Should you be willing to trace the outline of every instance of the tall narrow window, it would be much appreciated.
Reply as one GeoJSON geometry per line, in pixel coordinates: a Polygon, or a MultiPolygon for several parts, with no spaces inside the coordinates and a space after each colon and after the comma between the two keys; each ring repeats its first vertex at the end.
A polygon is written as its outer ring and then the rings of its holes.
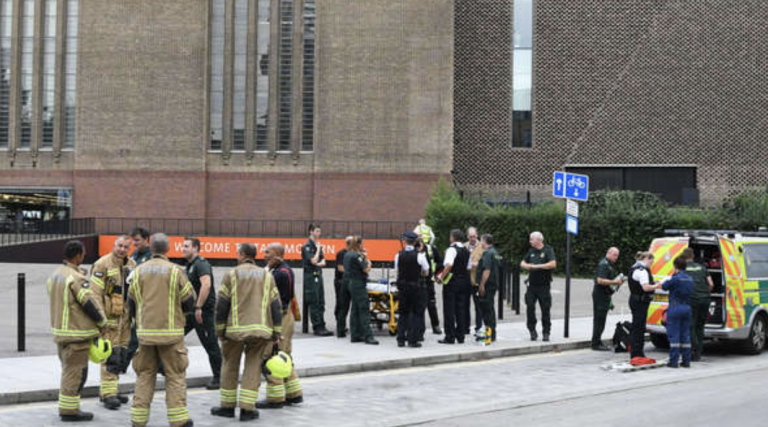
{"type": "Polygon", "coordinates": [[[513,21],[513,94],[512,98],[513,120],[512,146],[528,148],[532,147],[532,71],[533,59],[532,52],[533,46],[532,42],[533,38],[532,28],[533,24],[533,0],[514,0],[513,21]]]}
{"type": "Polygon", "coordinates": [[[65,66],[65,84],[64,91],[65,95],[64,106],[64,135],[63,148],[74,148],[75,144],[76,118],[77,67],[78,37],[79,9],[79,0],[67,0],[67,24],[65,66]]]}
{"type": "Polygon", "coordinates": [[[279,19],[280,26],[279,31],[280,36],[278,50],[279,65],[278,84],[278,143],[277,147],[278,151],[291,151],[292,112],[292,107],[293,95],[292,88],[293,82],[292,75],[293,57],[292,59],[293,47],[293,0],[280,0],[279,19]]]}
{"type": "Polygon", "coordinates": [[[9,133],[10,115],[10,98],[12,41],[13,0],[0,0],[0,148],[8,148],[10,143],[9,133]]]}
{"type": "Polygon", "coordinates": [[[314,109],[315,38],[316,30],[316,7],[315,0],[306,0],[304,8],[304,29],[303,52],[303,74],[302,115],[302,120],[301,151],[313,151],[314,109]]]}
{"type": "Polygon", "coordinates": [[[21,105],[20,116],[21,132],[19,144],[19,148],[24,149],[30,148],[32,131],[32,110],[33,88],[33,60],[34,46],[35,14],[35,0],[23,0],[21,47],[21,105]]]}
{"type": "Polygon", "coordinates": [[[246,91],[247,59],[248,19],[248,0],[235,0],[235,12],[234,79],[233,120],[233,145],[232,149],[236,151],[245,151],[246,91]]]}
{"type": "Polygon", "coordinates": [[[224,81],[224,61],[225,39],[225,0],[214,0],[212,6],[211,37],[211,67],[210,98],[210,132],[209,149],[215,151],[222,150],[223,130],[224,81]]]}
{"type": "Polygon", "coordinates": [[[256,95],[256,141],[255,145],[256,151],[267,151],[269,148],[268,137],[268,129],[269,125],[268,116],[269,95],[270,41],[271,36],[270,31],[270,0],[258,0],[258,25],[257,34],[258,38],[257,49],[257,56],[256,95]]]}
{"type": "Polygon", "coordinates": [[[56,26],[57,8],[57,0],[45,0],[45,7],[44,37],[43,44],[43,81],[42,128],[42,140],[41,144],[42,148],[52,148],[54,137],[54,119],[55,113],[54,109],[55,89],[56,26]]]}

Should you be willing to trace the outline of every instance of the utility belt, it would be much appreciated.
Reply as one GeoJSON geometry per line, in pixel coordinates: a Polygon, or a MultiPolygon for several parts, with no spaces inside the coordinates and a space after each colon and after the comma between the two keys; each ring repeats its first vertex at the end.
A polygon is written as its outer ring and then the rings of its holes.
{"type": "Polygon", "coordinates": [[[316,271],[312,271],[312,275],[316,277],[317,277],[322,275],[322,271],[314,270],[316,271]]]}
{"type": "Polygon", "coordinates": [[[641,294],[632,294],[631,293],[630,298],[636,302],[644,303],[648,303],[652,302],[654,293],[643,293],[641,294]]]}

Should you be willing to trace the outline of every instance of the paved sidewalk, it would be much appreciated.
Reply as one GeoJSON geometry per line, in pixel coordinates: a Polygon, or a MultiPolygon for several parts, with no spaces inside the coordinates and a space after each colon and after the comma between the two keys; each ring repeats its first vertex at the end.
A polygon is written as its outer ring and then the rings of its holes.
{"type": "MultiPolygon", "coordinates": [[[[294,353],[299,377],[308,377],[420,366],[539,353],[564,351],[589,347],[592,325],[592,317],[583,317],[570,320],[570,339],[563,338],[563,320],[553,320],[552,342],[531,342],[524,323],[508,323],[499,325],[497,342],[487,348],[475,342],[468,342],[462,345],[442,345],[437,343],[439,336],[428,334],[423,348],[418,349],[398,348],[394,337],[378,336],[380,346],[351,344],[348,339],[339,339],[335,337],[319,338],[314,337],[294,341],[294,353]]],[[[0,358],[0,404],[12,404],[42,401],[57,400],[60,374],[60,363],[56,356],[0,358]]],[[[209,380],[210,370],[207,357],[201,346],[190,347],[190,363],[187,373],[187,382],[190,387],[202,386],[209,380]]],[[[89,364],[89,376],[83,393],[84,397],[98,396],[99,373],[97,365],[89,364]]],[[[130,368],[128,374],[121,377],[120,392],[132,392],[136,378],[130,368]]],[[[616,316],[609,316],[603,338],[607,340],[612,337],[616,321],[629,320],[629,316],[616,316]]],[[[158,383],[158,388],[163,388],[162,376],[158,383]]]]}

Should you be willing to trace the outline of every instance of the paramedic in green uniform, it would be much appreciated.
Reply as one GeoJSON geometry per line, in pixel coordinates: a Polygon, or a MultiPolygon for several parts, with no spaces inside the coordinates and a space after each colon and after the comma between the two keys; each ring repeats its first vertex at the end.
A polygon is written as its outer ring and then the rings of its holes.
{"type": "Polygon", "coordinates": [[[327,330],[324,321],[324,311],[325,307],[322,269],[326,264],[322,248],[317,244],[321,234],[321,229],[318,225],[310,224],[309,229],[309,238],[302,248],[303,285],[304,295],[304,299],[307,303],[310,318],[313,328],[314,335],[319,336],[330,336],[334,334],[327,330]]]}
{"type": "Polygon", "coordinates": [[[613,292],[612,285],[622,285],[622,280],[616,278],[617,274],[615,264],[619,257],[619,248],[611,247],[607,252],[605,257],[598,264],[592,295],[593,303],[593,322],[592,349],[598,351],[607,351],[610,349],[602,343],[602,334],[604,330],[611,302],[611,296],[613,292]]]}
{"type": "Polygon", "coordinates": [[[705,267],[700,264],[694,262],[695,255],[693,249],[687,248],[683,251],[682,256],[687,259],[686,273],[694,280],[694,291],[691,300],[692,316],[691,329],[692,361],[699,361],[703,352],[704,330],[708,315],[711,297],[711,291],[713,287],[713,282],[705,267]]]}
{"type": "Polygon", "coordinates": [[[532,341],[536,341],[538,337],[536,326],[537,321],[535,312],[536,302],[538,301],[542,316],[542,323],[543,341],[549,341],[551,329],[551,321],[550,312],[552,301],[551,292],[552,272],[556,267],[556,259],[555,254],[551,247],[544,244],[544,237],[541,232],[536,231],[530,234],[529,241],[531,247],[520,265],[522,269],[529,271],[527,291],[525,297],[527,316],[527,326],[532,341]]]}
{"type": "Polygon", "coordinates": [[[377,345],[380,343],[374,339],[370,324],[369,301],[366,285],[366,278],[371,269],[371,262],[367,259],[366,254],[363,248],[363,241],[361,236],[353,236],[349,249],[344,258],[344,276],[343,281],[349,288],[352,302],[350,320],[351,343],[362,342],[373,345],[377,345]]]}
{"type": "Polygon", "coordinates": [[[498,288],[498,275],[500,258],[493,245],[493,238],[491,234],[486,234],[482,236],[481,241],[484,251],[483,255],[478,264],[476,274],[476,281],[479,285],[478,292],[478,302],[482,316],[483,322],[490,330],[491,336],[491,341],[496,341],[496,316],[494,308],[494,302],[495,294],[498,288]]]}

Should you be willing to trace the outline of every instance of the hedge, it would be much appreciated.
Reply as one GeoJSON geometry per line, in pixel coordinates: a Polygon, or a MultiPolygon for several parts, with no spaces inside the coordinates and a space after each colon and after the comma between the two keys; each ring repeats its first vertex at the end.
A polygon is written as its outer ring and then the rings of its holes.
{"type": "MultiPolygon", "coordinates": [[[[580,205],[580,234],[573,239],[572,273],[581,277],[592,277],[597,264],[610,246],[617,246],[621,251],[619,265],[620,271],[627,271],[634,262],[634,254],[640,250],[647,250],[653,238],[662,236],[666,228],[756,230],[760,226],[768,225],[768,190],[756,190],[743,193],[726,201],[717,208],[671,207],[651,193],[624,191],[599,191],[591,193],[589,201],[580,205]]],[[[477,227],[480,233],[492,233],[501,255],[517,264],[529,249],[528,238],[531,231],[541,231],[560,259],[564,260],[566,243],[564,202],[560,200],[529,205],[492,206],[481,201],[463,197],[447,182],[439,181],[426,208],[426,220],[435,232],[437,245],[442,248],[447,247],[450,230],[456,228],[464,230],[471,225],[477,227]]],[[[560,261],[556,273],[564,273],[565,263],[560,261]]]]}

